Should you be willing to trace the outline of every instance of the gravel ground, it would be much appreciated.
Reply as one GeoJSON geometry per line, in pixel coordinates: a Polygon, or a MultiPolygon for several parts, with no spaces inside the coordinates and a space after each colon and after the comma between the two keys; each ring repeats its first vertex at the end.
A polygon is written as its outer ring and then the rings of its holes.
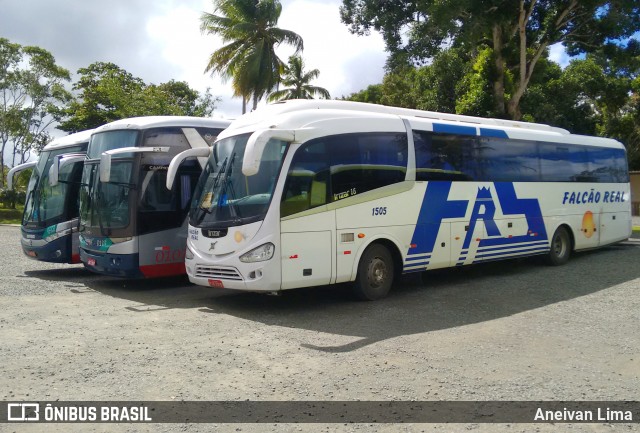
{"type": "MultiPolygon", "coordinates": [[[[635,240],[575,256],[565,267],[546,267],[537,260],[511,261],[428,273],[424,283],[418,278],[404,279],[386,300],[371,303],[353,302],[346,286],[296,290],[279,297],[222,291],[190,285],[185,278],[145,281],[112,280],[89,273],[80,266],[54,265],[29,260],[20,253],[18,227],[0,226],[0,309],[0,362],[2,399],[14,401],[63,400],[560,400],[640,400],[640,241],[635,240]]],[[[278,424],[228,424],[215,426],[199,424],[107,424],[79,425],[60,424],[46,426],[49,431],[331,431],[402,431],[555,432],[638,431],[640,424],[464,424],[278,424]]],[[[44,425],[0,425],[2,431],[41,431],[44,425]]]]}

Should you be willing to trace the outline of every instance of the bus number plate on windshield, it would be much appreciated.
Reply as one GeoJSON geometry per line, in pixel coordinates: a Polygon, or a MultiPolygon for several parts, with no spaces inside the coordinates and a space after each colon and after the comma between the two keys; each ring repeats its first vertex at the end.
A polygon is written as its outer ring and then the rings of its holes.
{"type": "Polygon", "coordinates": [[[224,288],[224,285],[222,281],[220,280],[210,279],[209,278],[208,283],[210,287],[219,288],[224,288]]]}

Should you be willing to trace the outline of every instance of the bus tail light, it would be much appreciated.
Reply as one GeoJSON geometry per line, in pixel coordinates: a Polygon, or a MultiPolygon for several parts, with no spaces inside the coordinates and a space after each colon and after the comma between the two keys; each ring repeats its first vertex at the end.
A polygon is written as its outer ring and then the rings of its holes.
{"type": "Polygon", "coordinates": [[[240,261],[244,263],[251,263],[264,261],[269,260],[273,257],[274,252],[275,248],[274,244],[270,243],[266,243],[244,254],[239,257],[240,261]]]}

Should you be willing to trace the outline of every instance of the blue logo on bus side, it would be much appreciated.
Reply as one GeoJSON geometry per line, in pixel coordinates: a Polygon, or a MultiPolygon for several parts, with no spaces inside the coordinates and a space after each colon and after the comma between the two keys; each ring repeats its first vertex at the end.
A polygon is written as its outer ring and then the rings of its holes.
{"type": "MultiPolygon", "coordinates": [[[[476,256],[485,259],[498,255],[505,256],[504,252],[498,252],[502,245],[519,256],[524,252],[533,253],[548,250],[548,239],[538,199],[518,199],[512,183],[503,182],[493,184],[504,216],[515,215],[524,215],[528,225],[527,233],[519,236],[503,237],[495,222],[496,205],[490,188],[479,188],[474,203],[458,264],[464,263],[470,247],[475,227],[479,219],[484,222],[487,238],[481,239],[478,245],[478,253],[482,248],[486,254],[476,256]]],[[[466,200],[448,200],[452,182],[432,182],[427,185],[416,227],[411,243],[414,248],[409,249],[406,267],[411,265],[412,256],[419,255],[429,258],[434,249],[439,229],[444,219],[465,218],[470,202],[466,200]]],[[[427,266],[429,260],[419,262],[427,266]]],[[[423,268],[411,270],[425,270],[423,268]]]]}

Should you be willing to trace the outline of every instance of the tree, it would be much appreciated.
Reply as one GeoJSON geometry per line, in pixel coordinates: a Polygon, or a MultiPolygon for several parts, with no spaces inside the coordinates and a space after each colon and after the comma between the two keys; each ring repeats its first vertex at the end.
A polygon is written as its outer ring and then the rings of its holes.
{"type": "Polygon", "coordinates": [[[470,69],[468,57],[459,50],[451,49],[443,51],[435,56],[431,64],[420,67],[406,66],[396,69],[385,74],[382,84],[371,85],[362,91],[351,95],[346,99],[354,101],[375,103],[392,106],[416,109],[452,113],[456,113],[456,104],[466,90],[461,84],[468,73],[470,69]]]}
{"type": "Polygon", "coordinates": [[[316,96],[326,99],[331,98],[329,93],[325,88],[310,85],[310,82],[318,77],[321,72],[317,69],[305,72],[304,69],[304,62],[302,58],[294,55],[289,57],[288,64],[284,69],[284,73],[281,79],[283,85],[290,87],[270,93],[267,100],[271,102],[276,101],[292,99],[312,99],[316,96]]]}
{"type": "Polygon", "coordinates": [[[204,95],[190,88],[186,82],[171,81],[157,85],[149,84],[112,63],[97,62],[78,70],[79,78],[72,88],[79,93],[77,98],[73,99],[60,116],[58,129],[69,132],[74,132],[94,128],[112,121],[129,117],[151,115],[175,115],[210,116],[218,99],[213,97],[208,88],[204,95]]]}
{"type": "Polygon", "coordinates": [[[353,93],[345,98],[344,96],[340,99],[349,101],[369,103],[376,104],[382,104],[381,100],[383,89],[381,84],[375,84],[367,86],[367,88],[358,92],[353,93]]]}
{"type": "Polygon", "coordinates": [[[59,114],[59,107],[70,99],[70,93],[64,89],[64,83],[71,80],[69,71],[57,65],[51,53],[39,47],[15,44],[4,38],[0,39],[0,181],[4,184],[5,170],[5,151],[12,148],[11,166],[27,161],[31,151],[38,151],[51,139],[47,131],[59,114]]]}
{"type": "Polygon", "coordinates": [[[79,92],[78,97],[71,102],[65,111],[65,120],[61,119],[58,129],[69,132],[74,132],[94,128],[109,122],[123,118],[129,117],[140,111],[135,108],[135,100],[134,95],[139,95],[143,90],[145,85],[143,81],[112,63],[96,62],[87,67],[78,69],[79,79],[73,86],[74,91],[79,92]]]}
{"type": "Polygon", "coordinates": [[[234,95],[243,97],[243,114],[246,113],[246,101],[253,97],[253,108],[255,109],[259,100],[275,88],[279,81],[285,65],[275,52],[275,47],[283,43],[293,45],[298,53],[303,49],[303,40],[299,35],[291,31],[281,29],[276,26],[282,10],[279,0],[214,0],[214,14],[204,12],[201,16],[201,29],[203,33],[221,36],[225,45],[212,53],[204,72],[218,74],[224,79],[231,78],[234,95]]]}
{"type": "Polygon", "coordinates": [[[591,52],[605,45],[615,45],[612,41],[631,36],[640,29],[640,4],[635,0],[563,0],[549,1],[527,0],[426,0],[419,2],[364,0],[343,0],[341,19],[354,33],[365,34],[374,29],[382,33],[391,56],[387,66],[392,69],[431,58],[447,44],[472,51],[490,48],[493,66],[491,80],[495,115],[519,120],[522,116],[520,103],[532,79],[538,63],[546,54],[549,46],[558,43],[563,43],[571,55],[591,52]],[[514,81],[508,83],[510,76],[514,81]]]}

